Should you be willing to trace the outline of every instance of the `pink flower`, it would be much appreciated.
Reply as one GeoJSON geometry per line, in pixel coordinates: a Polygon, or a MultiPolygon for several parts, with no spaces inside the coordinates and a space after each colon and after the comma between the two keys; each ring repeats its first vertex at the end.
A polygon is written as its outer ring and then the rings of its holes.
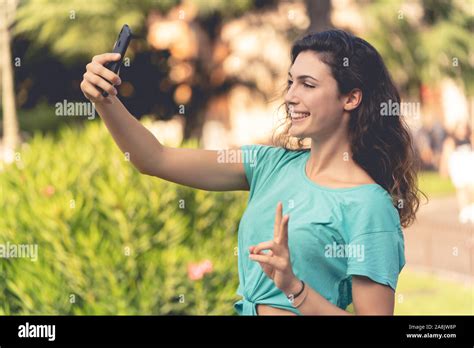
{"type": "Polygon", "coordinates": [[[50,185],[46,186],[43,190],[43,194],[48,197],[50,197],[55,193],[55,189],[54,186],[50,185]]]}
{"type": "Polygon", "coordinates": [[[192,280],[198,280],[202,278],[204,274],[204,273],[199,265],[200,264],[189,264],[188,267],[188,278],[192,280]]]}
{"type": "Polygon", "coordinates": [[[213,265],[211,261],[207,259],[203,261],[202,260],[201,264],[200,264],[202,268],[204,273],[208,273],[212,272],[213,268],[213,265]]]}
{"type": "Polygon", "coordinates": [[[192,280],[197,280],[202,279],[205,274],[208,273],[212,272],[213,268],[213,263],[209,260],[205,260],[201,262],[196,264],[197,263],[190,263],[188,266],[188,278],[192,280]]]}

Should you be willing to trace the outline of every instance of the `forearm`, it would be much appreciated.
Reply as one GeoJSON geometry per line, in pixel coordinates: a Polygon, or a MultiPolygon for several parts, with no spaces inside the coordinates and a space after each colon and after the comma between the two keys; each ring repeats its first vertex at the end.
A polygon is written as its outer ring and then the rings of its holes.
{"type": "MultiPolygon", "coordinates": [[[[338,307],[330,302],[320,294],[305,283],[305,290],[306,294],[302,294],[299,296],[305,296],[305,298],[298,307],[298,309],[302,315],[352,315],[352,314],[338,307]]],[[[287,296],[288,296],[297,292],[296,288],[301,287],[301,283],[299,280],[295,279],[294,285],[292,286],[292,290],[284,291],[287,296]]],[[[295,297],[294,304],[300,303],[301,299],[295,297]]]]}
{"type": "Polygon", "coordinates": [[[95,107],[118,146],[124,153],[128,153],[130,160],[134,165],[138,169],[142,172],[146,171],[146,168],[150,167],[153,161],[156,161],[159,154],[163,147],[150,131],[145,127],[134,117],[128,111],[117,97],[111,95],[108,97],[112,102],[111,104],[101,103],[96,103],[95,107]]]}
{"type": "Polygon", "coordinates": [[[353,315],[352,314],[336,306],[330,302],[312,288],[308,287],[308,292],[306,298],[303,302],[298,308],[302,315],[307,315],[353,315]]]}

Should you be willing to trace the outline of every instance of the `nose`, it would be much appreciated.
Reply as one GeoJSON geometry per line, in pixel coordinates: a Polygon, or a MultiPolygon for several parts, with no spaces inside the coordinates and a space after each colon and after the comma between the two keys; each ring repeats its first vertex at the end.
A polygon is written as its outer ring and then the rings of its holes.
{"type": "Polygon", "coordinates": [[[293,83],[288,89],[285,95],[285,102],[287,106],[288,107],[296,105],[299,103],[298,99],[294,91],[294,84],[293,83]]]}

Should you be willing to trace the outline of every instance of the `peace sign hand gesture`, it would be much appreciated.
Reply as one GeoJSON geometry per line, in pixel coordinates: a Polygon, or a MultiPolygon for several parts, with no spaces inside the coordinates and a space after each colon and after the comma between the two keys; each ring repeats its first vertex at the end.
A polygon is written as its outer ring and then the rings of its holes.
{"type": "Polygon", "coordinates": [[[274,240],[263,242],[249,248],[250,254],[250,259],[258,262],[267,276],[274,281],[275,285],[281,290],[287,294],[297,292],[301,286],[300,282],[293,273],[290,258],[288,243],[288,229],[289,215],[282,216],[282,204],[280,201],[277,205],[274,229],[274,240]],[[263,250],[269,250],[265,254],[263,250]]]}

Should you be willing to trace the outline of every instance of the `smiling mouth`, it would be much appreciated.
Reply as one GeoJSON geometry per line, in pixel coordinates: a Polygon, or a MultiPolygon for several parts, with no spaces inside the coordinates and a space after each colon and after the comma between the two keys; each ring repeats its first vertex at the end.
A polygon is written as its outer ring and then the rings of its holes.
{"type": "Polygon", "coordinates": [[[302,120],[309,117],[310,115],[310,113],[304,112],[290,112],[290,116],[292,121],[297,121],[302,120]]]}

